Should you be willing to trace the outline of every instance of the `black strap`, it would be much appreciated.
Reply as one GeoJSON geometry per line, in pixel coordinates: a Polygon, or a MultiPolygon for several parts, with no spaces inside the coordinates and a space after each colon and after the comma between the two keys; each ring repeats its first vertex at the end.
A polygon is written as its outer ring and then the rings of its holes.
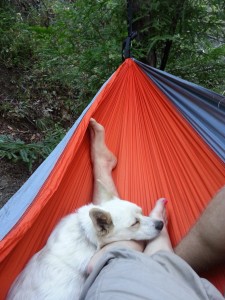
{"type": "Polygon", "coordinates": [[[128,37],[123,41],[122,50],[122,59],[123,61],[126,59],[131,57],[131,43],[133,39],[137,36],[137,32],[133,32],[132,27],[132,0],[127,0],[127,19],[128,37]]]}

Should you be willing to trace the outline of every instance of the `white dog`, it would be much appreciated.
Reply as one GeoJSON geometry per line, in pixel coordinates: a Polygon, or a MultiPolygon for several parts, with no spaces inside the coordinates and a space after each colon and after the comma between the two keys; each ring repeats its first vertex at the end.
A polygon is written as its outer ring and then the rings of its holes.
{"type": "Polygon", "coordinates": [[[107,200],[100,206],[90,204],[82,207],[76,212],[69,215],[62,219],[53,231],[43,249],[34,255],[21,273],[16,279],[9,292],[7,298],[9,300],[15,299],[28,300],[43,299],[62,300],[73,299],[78,300],[80,295],[83,284],[86,278],[86,270],[88,263],[96,250],[109,243],[122,240],[148,240],[156,237],[160,232],[164,223],[160,220],[155,220],[150,217],[143,216],[141,208],[130,202],[122,200],[105,192],[107,200]]]}

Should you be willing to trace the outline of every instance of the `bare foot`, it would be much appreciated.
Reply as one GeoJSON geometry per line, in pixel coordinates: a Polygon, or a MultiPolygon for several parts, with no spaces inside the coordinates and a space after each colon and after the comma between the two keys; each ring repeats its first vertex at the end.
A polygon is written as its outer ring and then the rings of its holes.
{"type": "Polygon", "coordinates": [[[168,201],[168,200],[164,198],[159,198],[156,203],[154,208],[153,209],[149,214],[152,218],[162,220],[164,222],[164,226],[167,226],[168,221],[166,211],[166,205],[168,201]]]}
{"type": "Polygon", "coordinates": [[[100,180],[107,189],[109,193],[114,194],[112,195],[119,196],[111,174],[117,163],[117,159],[113,153],[109,150],[105,142],[105,129],[101,124],[97,123],[95,119],[91,118],[90,121],[89,126],[91,142],[91,158],[93,166],[94,183],[93,198],[93,203],[99,205],[105,200],[99,188],[98,180],[100,180]]]}
{"type": "Polygon", "coordinates": [[[105,143],[105,130],[103,126],[101,124],[97,123],[95,119],[91,118],[90,121],[89,126],[91,141],[91,159],[94,167],[100,167],[98,166],[105,168],[110,172],[114,169],[117,163],[117,160],[113,153],[109,150],[105,143]]]}
{"type": "Polygon", "coordinates": [[[144,251],[145,254],[150,255],[151,255],[161,250],[172,252],[174,252],[171,243],[169,235],[167,229],[167,225],[168,221],[166,211],[166,207],[167,200],[164,198],[162,198],[157,201],[155,206],[153,210],[151,211],[150,216],[154,218],[155,219],[159,219],[163,221],[164,222],[164,226],[159,236],[157,237],[153,240],[149,241],[144,251]]]}

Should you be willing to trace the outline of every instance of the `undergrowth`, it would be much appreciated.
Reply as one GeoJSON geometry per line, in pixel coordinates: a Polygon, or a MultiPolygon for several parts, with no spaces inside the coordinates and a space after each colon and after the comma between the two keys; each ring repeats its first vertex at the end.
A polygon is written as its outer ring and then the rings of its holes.
{"type": "Polygon", "coordinates": [[[16,162],[21,161],[26,164],[31,173],[35,164],[40,164],[52,151],[57,145],[64,136],[65,135],[65,131],[63,128],[56,124],[54,129],[50,132],[46,132],[45,138],[41,141],[36,142],[32,143],[27,143],[18,138],[15,138],[9,135],[0,135],[0,159],[7,159],[13,161],[11,162],[16,162]]]}

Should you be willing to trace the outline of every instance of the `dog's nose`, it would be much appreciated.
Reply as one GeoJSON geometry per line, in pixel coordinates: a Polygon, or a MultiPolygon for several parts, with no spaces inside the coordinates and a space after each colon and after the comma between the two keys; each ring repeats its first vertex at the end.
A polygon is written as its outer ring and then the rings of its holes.
{"type": "Polygon", "coordinates": [[[162,230],[164,225],[163,221],[155,221],[155,228],[158,230],[162,230]]]}

